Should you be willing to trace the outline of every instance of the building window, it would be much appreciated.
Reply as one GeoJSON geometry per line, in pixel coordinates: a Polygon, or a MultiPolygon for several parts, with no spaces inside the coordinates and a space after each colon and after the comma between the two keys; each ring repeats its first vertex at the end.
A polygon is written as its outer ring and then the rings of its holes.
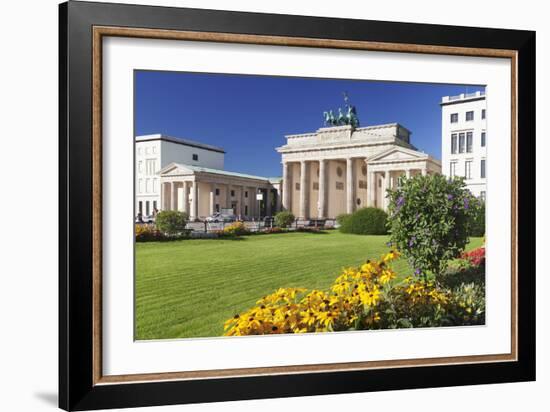
{"type": "Polygon", "coordinates": [[[153,201],[153,212],[157,211],[157,201],[153,201]]]}
{"type": "Polygon", "coordinates": [[[486,118],[486,109],[482,109],[481,114],[481,118],[484,119],[486,118]]]}
{"type": "Polygon", "coordinates": [[[450,172],[449,170],[450,177],[455,177],[456,175],[456,169],[457,163],[458,162],[454,161],[450,163],[450,172]]]}
{"type": "Polygon", "coordinates": [[[481,160],[480,169],[480,176],[481,178],[485,178],[486,176],[486,160],[484,159],[481,160]]]}
{"type": "Polygon", "coordinates": [[[192,160],[194,161],[198,161],[198,154],[193,154],[192,156],[192,160]]]}
{"type": "Polygon", "coordinates": [[[338,177],[342,177],[343,173],[343,171],[341,167],[337,167],[337,171],[336,169],[337,175],[338,177]]]}
{"type": "Polygon", "coordinates": [[[153,193],[157,193],[157,179],[153,179],[152,184],[152,191],[153,193]]]}
{"type": "Polygon", "coordinates": [[[344,183],[342,182],[335,182],[336,184],[336,190],[344,190],[344,183]]]}
{"type": "Polygon", "coordinates": [[[464,133],[460,133],[459,136],[459,153],[464,153],[465,149],[465,135],[464,133]]]}
{"type": "Polygon", "coordinates": [[[367,174],[367,166],[365,165],[364,164],[361,168],[361,172],[363,176],[366,176],[367,174]]]}
{"type": "Polygon", "coordinates": [[[139,179],[138,184],[138,193],[143,193],[143,179],[139,179]]]}
{"type": "Polygon", "coordinates": [[[152,179],[146,179],[145,187],[145,191],[146,193],[150,193],[151,187],[151,185],[150,180],[152,179]]]}
{"type": "Polygon", "coordinates": [[[360,180],[359,179],[358,184],[359,189],[367,189],[367,181],[364,180],[360,180]]]}
{"type": "Polygon", "coordinates": [[[146,171],[146,175],[154,175],[156,172],[156,159],[146,159],[146,163],[145,165],[146,171]]]}
{"type": "Polygon", "coordinates": [[[138,210],[139,214],[142,214],[143,207],[143,203],[144,202],[140,201],[138,203],[138,210]]]}
{"type": "Polygon", "coordinates": [[[245,205],[245,215],[248,215],[248,205],[245,205]]]}
{"type": "Polygon", "coordinates": [[[220,189],[219,188],[215,188],[215,195],[218,196],[220,195],[220,189]]]}
{"type": "Polygon", "coordinates": [[[481,135],[481,147],[485,147],[486,145],[486,132],[482,132],[481,135]]]}
{"type": "Polygon", "coordinates": [[[145,202],[146,210],[145,214],[148,216],[150,215],[150,202],[148,201],[145,202]]]}
{"type": "Polygon", "coordinates": [[[467,160],[465,163],[465,179],[471,179],[471,174],[472,162],[471,160],[467,160]]]}
{"type": "Polygon", "coordinates": [[[215,212],[220,212],[220,206],[219,204],[215,204],[215,212]]]}
{"type": "Polygon", "coordinates": [[[152,149],[152,153],[155,154],[156,154],[156,146],[153,146],[152,149]]]}
{"type": "Polygon", "coordinates": [[[313,182],[313,183],[312,187],[314,191],[318,191],[319,189],[319,183],[317,182],[313,182]]]}
{"type": "Polygon", "coordinates": [[[470,111],[466,112],[466,121],[473,121],[474,119],[474,111],[470,111]]]}
{"type": "Polygon", "coordinates": [[[479,198],[480,198],[481,201],[485,202],[486,198],[486,193],[485,191],[481,191],[480,194],[479,198]]]}
{"type": "Polygon", "coordinates": [[[248,198],[248,191],[245,191],[244,193],[244,197],[247,198],[248,198]]]}
{"type": "Polygon", "coordinates": [[[457,135],[456,133],[451,135],[451,152],[452,154],[456,154],[457,152],[457,135]]]}
{"type": "Polygon", "coordinates": [[[356,199],[356,203],[359,207],[361,204],[361,199],[359,198],[356,199]]]}
{"type": "Polygon", "coordinates": [[[295,190],[299,191],[300,189],[300,183],[296,182],[295,185],[295,190]]]}
{"type": "Polygon", "coordinates": [[[235,192],[236,191],[232,190],[230,192],[231,197],[234,197],[235,196],[235,192]]]}
{"type": "Polygon", "coordinates": [[[450,116],[450,122],[453,123],[457,123],[458,121],[458,113],[452,113],[450,116]]]}
{"type": "Polygon", "coordinates": [[[138,163],[138,172],[141,173],[143,172],[143,163],[144,162],[140,161],[138,163]]]}
{"type": "Polygon", "coordinates": [[[467,135],[466,150],[468,153],[472,153],[473,149],[473,132],[467,132],[467,135]]]}

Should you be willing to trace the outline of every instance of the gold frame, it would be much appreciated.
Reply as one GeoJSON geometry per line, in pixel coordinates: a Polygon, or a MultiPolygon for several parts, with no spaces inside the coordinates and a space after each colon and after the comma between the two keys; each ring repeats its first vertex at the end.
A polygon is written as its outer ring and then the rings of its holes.
{"type": "Polygon", "coordinates": [[[518,183],[517,168],[517,52],[512,50],[456,47],[360,41],[220,33],[117,27],[93,26],[93,67],[92,71],[93,107],[92,167],[93,183],[93,334],[93,385],[129,383],[151,381],[184,380],[286,374],[330,372],[389,368],[517,361],[518,348],[517,335],[517,297],[518,293],[517,276],[518,239],[517,216],[517,187],[518,183]],[[511,138],[512,142],[511,165],[512,201],[511,282],[511,354],[503,354],[463,356],[341,363],[247,368],[120,375],[102,375],[102,368],[102,217],[101,211],[102,199],[102,40],[105,36],[247,44],[326,48],[409,53],[506,58],[511,60],[511,82],[512,86],[511,107],[511,138]]]}

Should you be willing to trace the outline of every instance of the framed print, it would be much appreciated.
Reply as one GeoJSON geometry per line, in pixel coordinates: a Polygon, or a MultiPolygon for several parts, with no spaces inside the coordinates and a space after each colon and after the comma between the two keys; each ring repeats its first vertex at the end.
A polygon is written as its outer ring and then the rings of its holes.
{"type": "Polygon", "coordinates": [[[534,173],[535,129],[535,32],[82,2],[60,4],[60,408],[79,410],[523,381],[535,380],[534,173]]]}

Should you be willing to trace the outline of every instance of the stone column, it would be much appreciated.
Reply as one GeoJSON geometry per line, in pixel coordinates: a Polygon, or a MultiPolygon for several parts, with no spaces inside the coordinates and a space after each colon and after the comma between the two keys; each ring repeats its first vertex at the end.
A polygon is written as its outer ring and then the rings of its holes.
{"type": "Polygon", "coordinates": [[[411,176],[411,171],[410,169],[406,169],[405,174],[406,172],[406,177],[408,180],[411,176]]]}
{"type": "Polygon", "coordinates": [[[281,195],[282,197],[281,185],[278,185],[277,188],[276,208],[275,212],[277,213],[281,211],[281,207],[282,205],[281,200],[282,202],[281,195]]]}
{"type": "Polygon", "coordinates": [[[307,172],[307,165],[306,161],[301,161],[300,186],[300,219],[307,219],[308,215],[308,195],[307,172]]]}
{"type": "Polygon", "coordinates": [[[368,174],[367,194],[368,202],[368,206],[373,207],[375,207],[376,191],[377,190],[376,183],[376,172],[372,171],[369,171],[368,174]]]}
{"type": "Polygon", "coordinates": [[[353,167],[354,163],[353,158],[347,158],[346,161],[346,198],[347,200],[346,205],[347,205],[346,209],[348,214],[353,213],[355,204],[355,192],[354,169],[353,167]]]}
{"type": "Polygon", "coordinates": [[[426,176],[427,174],[427,168],[424,166],[421,170],[422,176],[426,176]]]}
{"type": "Polygon", "coordinates": [[[226,197],[225,206],[226,208],[230,208],[231,206],[231,185],[227,184],[226,187],[226,197]]]}
{"type": "Polygon", "coordinates": [[[252,187],[247,187],[248,193],[248,199],[249,213],[249,217],[255,218],[255,204],[256,200],[255,199],[255,195],[252,187]]]}
{"type": "Polygon", "coordinates": [[[389,198],[387,194],[387,190],[392,188],[391,187],[391,172],[387,170],[385,173],[385,180],[384,178],[385,184],[385,188],[384,192],[383,197],[384,210],[387,210],[389,205],[389,198]]]}
{"type": "Polygon", "coordinates": [[[193,221],[197,219],[198,217],[198,182],[194,180],[192,186],[191,203],[190,220],[193,221]]]}
{"type": "Polygon", "coordinates": [[[283,172],[282,195],[282,209],[290,211],[291,209],[291,183],[290,166],[289,162],[283,162],[283,172]]]}
{"type": "Polygon", "coordinates": [[[269,186],[266,191],[266,200],[265,198],[266,206],[266,216],[271,216],[272,214],[271,202],[272,200],[271,189],[269,186]]]}
{"type": "Polygon", "coordinates": [[[166,184],[165,182],[161,182],[161,210],[167,210],[166,201],[167,203],[166,192],[166,184]]]}
{"type": "Polygon", "coordinates": [[[209,201],[209,214],[211,215],[214,213],[215,209],[215,184],[213,183],[210,184],[209,201]]]}
{"type": "Polygon", "coordinates": [[[319,190],[318,194],[319,204],[319,218],[326,218],[327,212],[327,207],[326,203],[327,195],[326,191],[327,187],[326,182],[326,163],[327,163],[325,159],[321,159],[319,162],[319,190]]]}
{"type": "Polygon", "coordinates": [[[176,182],[170,182],[170,193],[171,203],[170,210],[177,210],[177,186],[176,182]]]}
{"type": "Polygon", "coordinates": [[[244,194],[245,188],[244,186],[240,186],[240,191],[239,206],[239,214],[241,218],[241,220],[244,215],[245,208],[244,207],[244,194]]]}
{"type": "Polygon", "coordinates": [[[189,183],[188,181],[184,181],[183,184],[183,211],[188,214],[189,214],[189,183]]]}

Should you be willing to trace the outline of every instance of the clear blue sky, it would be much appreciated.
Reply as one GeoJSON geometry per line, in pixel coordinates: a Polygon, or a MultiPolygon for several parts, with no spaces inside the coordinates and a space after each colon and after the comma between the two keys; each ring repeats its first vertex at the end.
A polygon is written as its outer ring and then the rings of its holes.
{"type": "Polygon", "coordinates": [[[264,176],[281,176],[280,155],[274,150],[285,143],[284,135],[312,132],[323,126],[323,111],[345,106],[342,93],[346,91],[356,108],[362,126],[398,122],[412,131],[411,141],[416,147],[441,160],[441,112],[439,104],[442,96],[484,90],[479,86],[408,83],[372,81],[212,74],[148,71],[135,71],[135,131],[137,135],[158,133],[190,139],[222,147],[226,150],[225,169],[264,176]]]}

